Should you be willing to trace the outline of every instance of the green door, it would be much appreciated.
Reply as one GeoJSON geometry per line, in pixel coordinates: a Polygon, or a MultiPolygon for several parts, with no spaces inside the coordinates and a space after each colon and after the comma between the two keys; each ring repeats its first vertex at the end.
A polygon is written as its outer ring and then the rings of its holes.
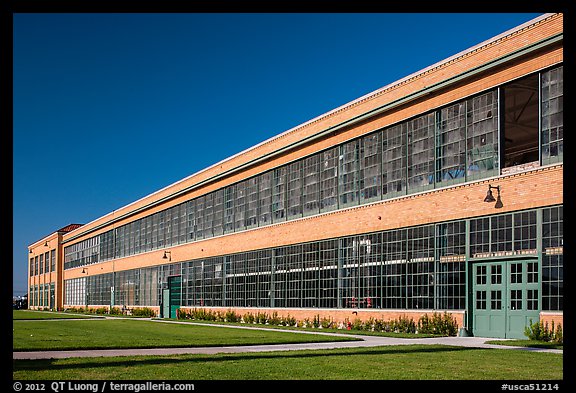
{"type": "Polygon", "coordinates": [[[525,327],[529,325],[531,319],[534,323],[539,320],[538,264],[537,260],[529,260],[527,261],[513,261],[508,264],[507,316],[506,333],[506,338],[525,339],[524,331],[525,327]]]}
{"type": "Polygon", "coordinates": [[[504,282],[506,264],[502,263],[479,263],[474,265],[473,272],[473,281],[474,285],[473,300],[474,305],[473,312],[473,335],[483,337],[505,337],[505,324],[506,320],[504,304],[505,304],[505,280],[504,282]]]}
{"type": "Polygon", "coordinates": [[[524,329],[530,323],[530,319],[537,322],[539,315],[538,292],[538,265],[537,260],[525,260],[523,261],[504,261],[477,263],[473,265],[473,306],[472,310],[473,328],[473,335],[481,337],[508,338],[525,338],[524,329]]]}
{"type": "Polygon", "coordinates": [[[170,293],[169,289],[165,288],[167,289],[162,289],[162,312],[161,317],[164,318],[168,318],[170,315],[170,293]]]}
{"type": "Polygon", "coordinates": [[[180,307],[181,299],[181,276],[170,276],[168,278],[169,300],[169,318],[177,318],[177,311],[180,307]]]}

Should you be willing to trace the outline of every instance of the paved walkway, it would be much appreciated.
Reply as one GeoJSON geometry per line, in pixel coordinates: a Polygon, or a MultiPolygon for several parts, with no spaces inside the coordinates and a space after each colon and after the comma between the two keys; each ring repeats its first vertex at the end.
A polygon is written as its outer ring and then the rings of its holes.
{"type": "MultiPolygon", "coordinates": [[[[495,339],[478,337],[448,337],[426,338],[401,338],[319,332],[288,330],[284,331],[302,334],[316,334],[359,338],[362,341],[323,342],[315,343],[258,345],[184,348],[101,349],[81,350],[35,351],[13,352],[13,359],[54,359],[80,357],[99,357],[153,355],[208,354],[279,351],[328,349],[341,348],[354,348],[384,346],[390,345],[437,344],[463,347],[520,350],[539,352],[563,353],[563,350],[487,344],[486,342],[495,339]]],[[[280,329],[268,329],[264,327],[239,326],[199,323],[197,325],[258,330],[272,330],[277,331],[280,329]]],[[[192,322],[185,322],[169,320],[156,320],[152,320],[161,323],[176,323],[195,324],[192,322]]]]}

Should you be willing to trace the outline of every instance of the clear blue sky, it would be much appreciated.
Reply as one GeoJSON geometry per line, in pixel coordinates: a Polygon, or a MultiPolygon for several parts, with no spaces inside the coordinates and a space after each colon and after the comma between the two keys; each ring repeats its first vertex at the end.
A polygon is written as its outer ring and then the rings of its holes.
{"type": "Polygon", "coordinates": [[[26,293],[28,245],[70,223],[87,223],[260,142],[541,15],[531,13],[449,14],[323,13],[269,14],[171,14],[161,13],[123,14],[105,13],[47,14],[14,14],[13,83],[13,294],[26,293]]]}

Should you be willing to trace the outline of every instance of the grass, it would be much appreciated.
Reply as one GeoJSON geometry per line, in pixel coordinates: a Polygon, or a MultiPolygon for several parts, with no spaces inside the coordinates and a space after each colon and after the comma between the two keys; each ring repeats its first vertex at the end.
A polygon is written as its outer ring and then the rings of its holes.
{"type": "MultiPolygon", "coordinates": [[[[561,354],[508,350],[476,349],[438,345],[403,345],[397,346],[346,349],[289,351],[207,355],[141,356],[102,358],[82,358],[39,360],[13,360],[13,380],[20,380],[457,380],[562,380],[563,364],[561,354]]],[[[221,328],[211,328],[217,335],[221,328]]]]}
{"type": "Polygon", "coordinates": [[[377,332],[353,329],[350,330],[334,328],[322,328],[306,327],[286,326],[257,324],[249,324],[237,322],[206,321],[204,320],[193,320],[183,319],[179,322],[184,322],[198,324],[204,324],[208,325],[212,324],[228,326],[238,326],[247,327],[245,326],[262,327],[268,329],[279,329],[283,330],[306,331],[313,332],[332,333],[356,335],[363,335],[402,338],[422,338],[441,337],[440,335],[416,333],[377,332]]]}
{"type": "MultiPolygon", "coordinates": [[[[226,380],[230,381],[251,380],[341,380],[563,380],[563,354],[498,349],[479,349],[437,345],[419,345],[408,345],[322,350],[310,350],[200,355],[137,356],[32,360],[13,360],[13,380],[226,380]]],[[[14,311],[13,347],[15,351],[28,350],[51,350],[105,348],[189,347],[292,343],[343,340],[355,338],[267,330],[258,330],[191,324],[178,324],[147,320],[90,318],[86,320],[29,320],[37,316],[54,318],[58,313],[14,311]]],[[[319,332],[328,332],[330,329],[310,329],[319,332]]],[[[502,344],[510,345],[515,340],[505,340],[502,344]]],[[[346,331],[357,334],[370,332],[346,331]]],[[[67,318],[77,316],[60,314],[67,318]]]]}
{"type": "Polygon", "coordinates": [[[486,341],[487,344],[491,344],[511,346],[516,346],[538,348],[555,349],[559,349],[563,350],[563,344],[559,344],[557,343],[540,341],[532,340],[523,340],[517,339],[519,340],[494,340],[486,341]]]}
{"type": "Polygon", "coordinates": [[[273,331],[241,329],[226,327],[216,327],[185,324],[177,324],[131,319],[94,319],[90,320],[71,320],[27,321],[17,320],[13,321],[13,351],[125,348],[186,347],[275,344],[358,340],[354,338],[273,331]]]}
{"type": "Polygon", "coordinates": [[[68,314],[60,312],[39,311],[25,310],[13,310],[13,320],[27,320],[50,319],[79,319],[100,318],[104,318],[100,316],[93,316],[81,314],[68,314]]]}

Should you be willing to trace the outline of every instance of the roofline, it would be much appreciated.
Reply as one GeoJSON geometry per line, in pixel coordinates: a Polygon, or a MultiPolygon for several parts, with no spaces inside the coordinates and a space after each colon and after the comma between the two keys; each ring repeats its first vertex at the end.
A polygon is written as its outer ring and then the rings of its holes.
{"type": "MultiPolygon", "coordinates": [[[[94,231],[128,216],[175,197],[207,183],[218,179],[254,163],[254,160],[241,164],[222,173],[201,181],[146,205],[138,209],[126,213],[118,217],[113,217],[105,223],[89,229],[84,233],[73,233],[79,231],[109,214],[129,207],[190,179],[261,146],[274,141],[313,123],[323,119],[335,113],[346,109],[360,102],[375,96],[382,92],[401,84],[409,80],[494,42],[555,15],[560,13],[546,13],[497,35],[447,58],[433,64],[349,102],[287,130],[211,165],[188,176],[140,198],[105,215],[101,216],[74,230],[67,233],[72,237],[63,242],[65,243],[83,235],[94,231]]],[[[349,119],[320,131],[315,134],[296,142],[296,144],[309,140],[342,127],[359,118],[365,119],[366,113],[355,118],[349,119]]],[[[294,147],[294,143],[267,154],[263,156],[267,158],[294,147]]],[[[435,86],[431,86],[425,89],[413,92],[411,96],[422,91],[426,91],[435,86]]],[[[373,116],[378,107],[368,112],[373,116]]],[[[467,74],[479,68],[475,68],[462,73],[467,74]]],[[[439,84],[445,84],[445,80],[439,84]]],[[[522,47],[520,51],[526,48],[522,47]]]]}

